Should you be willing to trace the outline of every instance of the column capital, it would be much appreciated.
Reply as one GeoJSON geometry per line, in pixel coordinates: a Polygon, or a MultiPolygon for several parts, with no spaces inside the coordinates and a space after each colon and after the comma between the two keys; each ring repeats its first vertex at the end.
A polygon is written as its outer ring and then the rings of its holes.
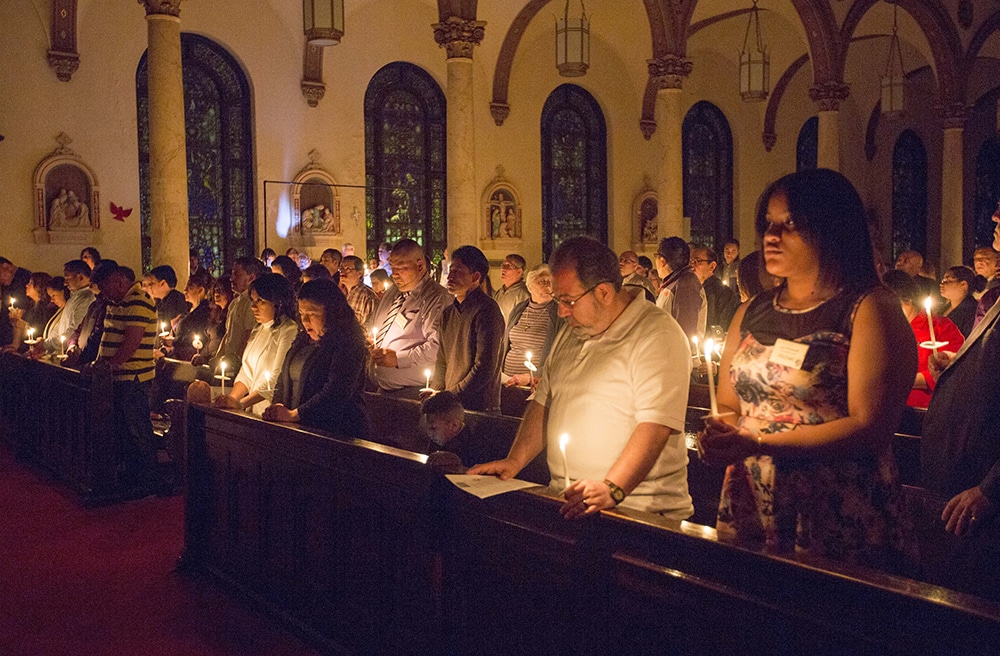
{"type": "Polygon", "coordinates": [[[57,77],[60,81],[67,82],[71,80],[73,74],[78,70],[80,62],[79,55],[74,52],[65,52],[53,50],[47,52],[49,66],[56,71],[57,77]]]}
{"type": "Polygon", "coordinates": [[[828,80],[828,81],[817,83],[809,89],[809,96],[811,100],[819,105],[820,111],[838,111],[840,103],[850,95],[850,86],[842,81],[836,80],[828,80]]]}
{"type": "Polygon", "coordinates": [[[450,16],[444,21],[432,25],[435,41],[439,46],[447,48],[447,58],[472,58],[474,47],[481,42],[485,34],[485,22],[465,19],[455,16],[450,16]]]}
{"type": "Polygon", "coordinates": [[[668,54],[647,60],[649,75],[658,89],[680,89],[684,78],[691,74],[693,67],[693,63],[690,59],[676,55],[668,54]]]}
{"type": "Polygon", "coordinates": [[[967,116],[967,109],[963,102],[958,101],[944,104],[937,107],[938,112],[945,129],[954,128],[964,128],[965,121],[967,116]]]}
{"type": "Polygon", "coordinates": [[[137,0],[138,4],[143,5],[146,11],[147,17],[151,15],[166,15],[175,17],[179,17],[180,13],[180,4],[182,0],[137,0]]]}

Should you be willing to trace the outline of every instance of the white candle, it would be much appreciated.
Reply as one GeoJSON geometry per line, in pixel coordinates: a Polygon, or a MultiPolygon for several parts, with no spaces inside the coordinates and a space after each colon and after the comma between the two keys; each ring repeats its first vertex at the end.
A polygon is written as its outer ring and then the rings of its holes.
{"type": "Polygon", "coordinates": [[[372,331],[372,337],[373,345],[376,345],[376,342],[378,334],[378,329],[377,327],[373,327],[371,333],[372,331]]]}
{"type": "Polygon", "coordinates": [[[63,335],[60,336],[61,350],[61,354],[65,356],[65,347],[66,337],[63,335]]]}
{"type": "Polygon", "coordinates": [[[29,341],[33,340],[33,335],[35,331],[34,327],[29,327],[27,330],[27,336],[29,341]]]}
{"type": "Polygon", "coordinates": [[[431,375],[432,373],[430,369],[425,369],[424,373],[426,378],[425,391],[431,391],[430,382],[431,375]]]}
{"type": "Polygon", "coordinates": [[[225,394],[226,370],[226,364],[224,360],[220,362],[221,376],[221,393],[224,397],[225,394]]]}
{"type": "Polygon", "coordinates": [[[167,322],[161,322],[161,338],[162,336],[166,336],[168,335],[167,326],[167,322]]]}
{"type": "Polygon", "coordinates": [[[264,371],[265,383],[265,390],[270,391],[271,389],[271,371],[264,371]]]}
{"type": "Polygon", "coordinates": [[[15,309],[15,304],[14,302],[15,300],[13,296],[9,297],[10,308],[9,308],[11,312],[15,309]]]}
{"type": "Polygon", "coordinates": [[[200,335],[195,335],[192,341],[192,346],[197,350],[202,350],[203,344],[200,339],[200,335]]]}
{"type": "Polygon", "coordinates": [[[722,284],[728,287],[729,285],[729,284],[728,280],[724,280],[723,279],[722,284]]]}
{"type": "Polygon", "coordinates": [[[930,335],[930,340],[932,344],[932,352],[937,355],[937,342],[934,329],[931,309],[932,305],[932,297],[927,297],[924,302],[924,306],[927,314],[929,331],[930,335]]]}
{"type": "Polygon", "coordinates": [[[524,364],[527,369],[532,372],[537,372],[537,367],[533,364],[532,359],[532,353],[528,350],[525,355],[526,355],[526,359],[524,364]]]}
{"type": "Polygon", "coordinates": [[[568,433],[563,433],[559,439],[559,447],[561,452],[564,471],[564,489],[569,487],[570,483],[570,479],[568,469],[566,450],[569,439],[568,433]]]}
{"type": "Polygon", "coordinates": [[[718,411],[714,378],[712,355],[714,344],[714,340],[708,338],[704,343],[704,358],[707,370],[711,417],[718,417],[718,411]]]}
{"type": "Polygon", "coordinates": [[[699,340],[697,334],[691,337],[693,349],[694,357],[699,357],[700,353],[698,344],[699,340]]]}

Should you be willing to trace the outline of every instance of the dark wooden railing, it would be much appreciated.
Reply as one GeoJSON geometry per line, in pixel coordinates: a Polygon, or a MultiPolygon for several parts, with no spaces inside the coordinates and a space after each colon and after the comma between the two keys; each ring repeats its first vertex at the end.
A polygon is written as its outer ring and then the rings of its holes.
{"type": "Polygon", "coordinates": [[[374,443],[313,434],[293,427],[264,422],[243,414],[191,406],[188,416],[188,498],[184,564],[219,579],[266,606],[327,650],[342,653],[474,653],[479,654],[738,653],[993,654],[1000,641],[1000,605],[920,582],[829,562],[776,556],[720,542],[711,528],[631,511],[605,513],[589,522],[565,522],[558,514],[559,502],[536,489],[480,500],[457,490],[426,465],[422,455],[374,443]]]}
{"type": "Polygon", "coordinates": [[[95,372],[86,374],[43,361],[34,361],[12,353],[2,353],[0,357],[0,429],[18,458],[35,464],[75,490],[86,503],[101,503],[117,499],[120,494],[118,475],[120,458],[113,430],[113,401],[110,374],[95,372]]]}

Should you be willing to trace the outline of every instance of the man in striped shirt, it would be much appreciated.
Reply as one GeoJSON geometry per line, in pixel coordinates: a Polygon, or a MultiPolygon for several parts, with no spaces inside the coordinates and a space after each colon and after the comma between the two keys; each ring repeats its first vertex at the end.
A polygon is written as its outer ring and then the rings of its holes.
{"type": "Polygon", "coordinates": [[[101,289],[109,301],[99,353],[97,366],[109,367],[113,383],[116,436],[122,446],[125,457],[125,497],[142,497],[161,489],[157,468],[155,440],[150,419],[148,395],[150,384],[155,374],[153,351],[157,332],[155,307],[152,300],[135,280],[134,272],[126,267],[117,267],[102,284],[101,289]]]}

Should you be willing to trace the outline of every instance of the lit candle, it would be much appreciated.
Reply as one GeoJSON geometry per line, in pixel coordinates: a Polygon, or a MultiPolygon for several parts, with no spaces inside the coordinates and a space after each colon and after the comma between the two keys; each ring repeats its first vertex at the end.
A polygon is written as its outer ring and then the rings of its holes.
{"type": "Polygon", "coordinates": [[[224,360],[220,361],[221,379],[221,393],[224,397],[225,393],[225,383],[227,379],[226,376],[226,364],[224,360]]]}
{"type": "Polygon", "coordinates": [[[526,359],[524,364],[527,369],[533,373],[537,371],[537,367],[533,364],[532,359],[532,353],[528,350],[525,355],[526,355],[526,359]]]}
{"type": "Polygon", "coordinates": [[[265,390],[270,391],[271,389],[271,371],[264,371],[265,383],[265,390]]]}
{"type": "Polygon", "coordinates": [[[700,354],[698,345],[699,341],[698,336],[694,334],[691,338],[693,349],[694,356],[693,357],[697,358],[700,354]]]}
{"type": "Polygon", "coordinates": [[[373,347],[374,345],[375,347],[378,334],[379,331],[377,327],[373,327],[371,333],[372,331],[372,337],[373,347]]]}
{"type": "Polygon", "coordinates": [[[204,345],[200,339],[200,335],[196,334],[192,341],[192,345],[195,349],[200,351],[204,345]]]}
{"type": "Polygon", "coordinates": [[[729,284],[728,280],[724,280],[723,279],[722,284],[728,287],[729,285],[729,284]]]}
{"type": "Polygon", "coordinates": [[[425,374],[426,382],[425,387],[423,391],[433,391],[430,385],[430,379],[432,373],[430,369],[425,369],[424,374],[425,374]]]}
{"type": "Polygon", "coordinates": [[[932,353],[936,355],[937,353],[937,342],[934,329],[931,309],[932,305],[932,297],[927,297],[924,302],[924,306],[927,314],[930,337],[930,341],[932,344],[932,353]]]}
{"type": "Polygon", "coordinates": [[[167,327],[168,326],[167,322],[161,322],[161,332],[160,336],[163,337],[168,336],[168,332],[167,327]]]}
{"type": "Polygon", "coordinates": [[[61,355],[65,355],[65,347],[66,337],[63,335],[60,336],[61,350],[61,355]]]}
{"type": "Polygon", "coordinates": [[[714,344],[714,340],[708,338],[704,343],[704,359],[706,364],[707,370],[711,417],[718,417],[718,411],[714,378],[712,355],[714,344]]]}
{"type": "Polygon", "coordinates": [[[564,471],[564,489],[569,487],[570,481],[567,462],[566,449],[569,439],[568,433],[563,433],[559,439],[559,447],[561,452],[564,471]]]}
{"type": "Polygon", "coordinates": [[[9,308],[11,312],[15,309],[15,300],[13,296],[9,297],[9,302],[10,306],[9,308]]]}
{"type": "Polygon", "coordinates": [[[27,332],[28,342],[33,341],[33,335],[35,331],[36,330],[32,327],[27,328],[27,332]]]}

